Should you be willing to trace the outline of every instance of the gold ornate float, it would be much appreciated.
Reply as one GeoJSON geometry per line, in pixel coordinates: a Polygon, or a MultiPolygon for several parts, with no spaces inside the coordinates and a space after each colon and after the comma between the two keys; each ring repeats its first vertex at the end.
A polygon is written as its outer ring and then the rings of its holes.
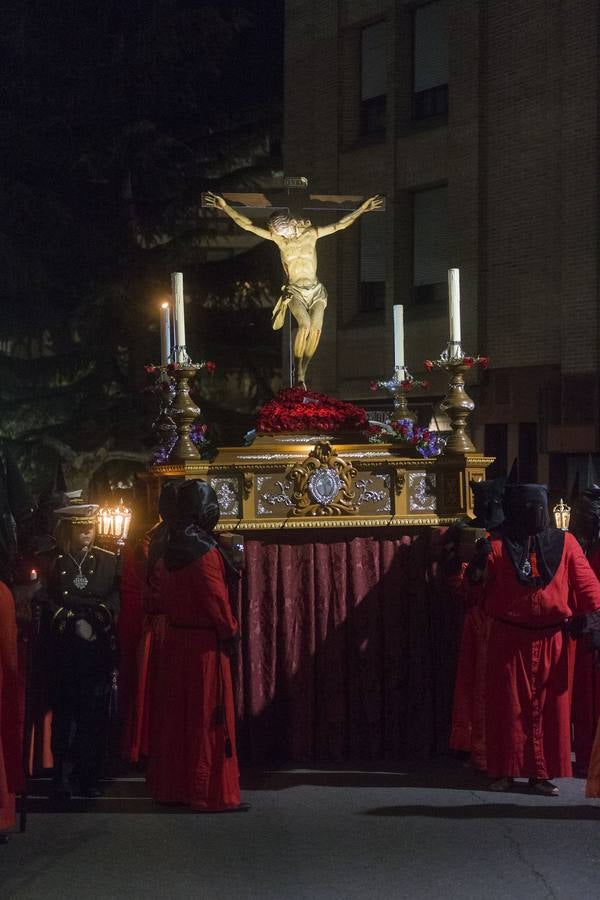
{"type": "Polygon", "coordinates": [[[247,531],[309,528],[417,526],[447,525],[472,512],[469,480],[484,480],[486,467],[494,460],[477,453],[449,454],[427,460],[403,451],[393,444],[371,444],[356,438],[354,443],[328,435],[259,436],[251,446],[222,448],[211,462],[198,459],[153,466],[146,476],[149,508],[156,509],[161,485],[167,478],[206,479],[216,491],[221,511],[219,529],[247,531]]]}

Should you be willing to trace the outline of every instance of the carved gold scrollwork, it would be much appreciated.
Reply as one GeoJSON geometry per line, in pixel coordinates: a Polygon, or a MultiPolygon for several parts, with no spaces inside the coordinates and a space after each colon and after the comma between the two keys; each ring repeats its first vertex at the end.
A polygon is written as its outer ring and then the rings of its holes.
{"type": "Polygon", "coordinates": [[[323,441],[317,443],[306,459],[292,468],[287,477],[292,486],[293,516],[327,516],[354,515],[358,510],[353,480],[356,476],[357,472],[353,465],[338,456],[329,442],[323,441]]]}
{"type": "Polygon", "coordinates": [[[244,473],[243,480],[243,493],[244,499],[248,499],[251,495],[253,487],[254,481],[254,477],[252,473],[244,473]]]}

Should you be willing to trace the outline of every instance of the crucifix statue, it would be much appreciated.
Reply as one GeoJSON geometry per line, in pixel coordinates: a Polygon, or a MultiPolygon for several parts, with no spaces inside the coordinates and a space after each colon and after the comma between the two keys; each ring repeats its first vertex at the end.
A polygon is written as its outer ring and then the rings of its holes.
{"type": "Polygon", "coordinates": [[[273,311],[272,329],[281,329],[288,306],[298,325],[294,343],[294,380],[296,385],[306,387],[306,369],[316,351],[321,335],[325,308],[327,304],[327,292],[317,275],[316,241],[349,227],[365,212],[385,209],[384,197],[377,195],[363,201],[361,197],[313,195],[306,194],[307,179],[288,179],[303,192],[302,202],[298,203],[298,197],[276,197],[272,194],[226,194],[222,196],[209,192],[202,195],[202,206],[219,208],[243,229],[275,243],[279,250],[286,280],[273,311]],[[333,224],[315,227],[305,215],[309,210],[350,209],[345,215],[333,224]],[[230,203],[236,203],[245,208],[273,211],[264,228],[259,226],[230,203]]]}

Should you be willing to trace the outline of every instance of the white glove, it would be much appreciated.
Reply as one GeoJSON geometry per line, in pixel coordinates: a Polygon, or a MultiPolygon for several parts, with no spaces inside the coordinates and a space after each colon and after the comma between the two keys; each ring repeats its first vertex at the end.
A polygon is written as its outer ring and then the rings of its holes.
{"type": "Polygon", "coordinates": [[[75,634],[84,640],[90,641],[95,639],[95,635],[91,625],[87,620],[81,618],[76,620],[74,627],[75,634]]]}

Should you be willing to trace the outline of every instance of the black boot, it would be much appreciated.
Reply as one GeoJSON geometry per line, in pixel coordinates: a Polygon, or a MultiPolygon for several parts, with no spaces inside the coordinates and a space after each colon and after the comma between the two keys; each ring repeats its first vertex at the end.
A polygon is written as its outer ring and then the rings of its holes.
{"type": "Polygon", "coordinates": [[[68,802],[71,798],[71,790],[67,774],[64,760],[59,757],[55,757],[55,764],[51,790],[50,799],[54,802],[68,802]]]}

